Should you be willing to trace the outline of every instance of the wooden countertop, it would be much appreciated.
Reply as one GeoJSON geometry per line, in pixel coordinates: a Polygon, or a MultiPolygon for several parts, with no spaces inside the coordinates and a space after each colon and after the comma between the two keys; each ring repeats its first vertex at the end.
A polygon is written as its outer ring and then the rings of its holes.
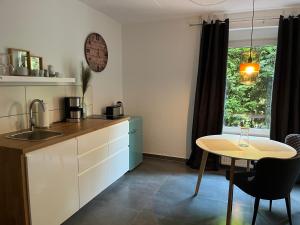
{"type": "MultiPolygon", "coordinates": [[[[55,123],[51,126],[49,130],[57,131],[59,132],[63,132],[63,136],[56,137],[48,140],[36,141],[24,141],[20,140],[8,139],[7,137],[10,133],[0,135],[0,151],[5,150],[17,151],[22,154],[25,154],[32,151],[45,147],[58,143],[65,141],[69,139],[101,129],[127,120],[129,119],[129,117],[125,117],[121,119],[112,120],[94,119],[86,119],[79,123],[75,123],[63,122],[55,123]]],[[[12,132],[15,133],[17,132],[12,132]]]]}

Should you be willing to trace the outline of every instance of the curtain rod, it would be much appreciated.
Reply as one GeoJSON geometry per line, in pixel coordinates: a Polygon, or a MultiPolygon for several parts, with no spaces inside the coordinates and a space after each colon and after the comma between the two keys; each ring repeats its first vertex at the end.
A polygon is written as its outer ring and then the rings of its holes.
{"type": "MultiPolygon", "coordinates": [[[[240,19],[242,20],[237,19],[235,20],[229,20],[230,23],[243,22],[252,22],[248,19],[240,19]]],[[[278,20],[281,18],[277,17],[272,17],[274,18],[257,19],[254,19],[254,21],[258,21],[273,20],[278,20]]],[[[189,24],[190,27],[197,26],[202,26],[203,24],[203,22],[199,23],[189,24]]]]}

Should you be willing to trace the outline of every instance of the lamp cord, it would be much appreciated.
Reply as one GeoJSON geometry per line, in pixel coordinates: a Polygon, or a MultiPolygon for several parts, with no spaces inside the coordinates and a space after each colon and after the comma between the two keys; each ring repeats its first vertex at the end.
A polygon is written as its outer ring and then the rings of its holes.
{"type": "Polygon", "coordinates": [[[252,55],[253,41],[253,37],[254,23],[254,15],[255,11],[254,13],[255,4],[255,0],[253,0],[252,3],[253,3],[252,6],[252,22],[251,37],[251,42],[250,53],[250,57],[249,59],[252,63],[252,55]]]}

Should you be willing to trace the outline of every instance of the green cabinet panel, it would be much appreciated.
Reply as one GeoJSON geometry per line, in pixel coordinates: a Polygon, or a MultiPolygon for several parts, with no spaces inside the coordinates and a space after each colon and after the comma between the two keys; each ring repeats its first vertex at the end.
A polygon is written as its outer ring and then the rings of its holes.
{"type": "Polygon", "coordinates": [[[129,123],[129,169],[132,170],[136,167],[142,162],[143,158],[143,128],[142,117],[135,116],[130,118],[129,123]]]}

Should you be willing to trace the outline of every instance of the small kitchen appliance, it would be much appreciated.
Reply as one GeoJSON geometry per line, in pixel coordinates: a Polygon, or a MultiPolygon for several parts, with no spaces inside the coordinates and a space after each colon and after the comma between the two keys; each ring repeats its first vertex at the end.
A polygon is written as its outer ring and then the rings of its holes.
{"type": "Polygon", "coordinates": [[[124,110],[123,103],[120,101],[118,101],[115,105],[109,106],[106,107],[106,114],[105,114],[107,118],[111,118],[111,119],[115,118],[119,118],[124,116],[124,110]]]}
{"type": "Polygon", "coordinates": [[[124,111],[123,103],[121,101],[117,101],[116,103],[110,106],[108,106],[105,108],[105,112],[103,114],[97,115],[97,114],[89,116],[88,118],[92,119],[96,119],[113,120],[123,118],[125,114],[124,111]]]}
{"type": "Polygon", "coordinates": [[[83,110],[81,102],[82,98],[80,97],[65,97],[65,117],[67,122],[80,122],[81,118],[82,120],[83,110]]]}

